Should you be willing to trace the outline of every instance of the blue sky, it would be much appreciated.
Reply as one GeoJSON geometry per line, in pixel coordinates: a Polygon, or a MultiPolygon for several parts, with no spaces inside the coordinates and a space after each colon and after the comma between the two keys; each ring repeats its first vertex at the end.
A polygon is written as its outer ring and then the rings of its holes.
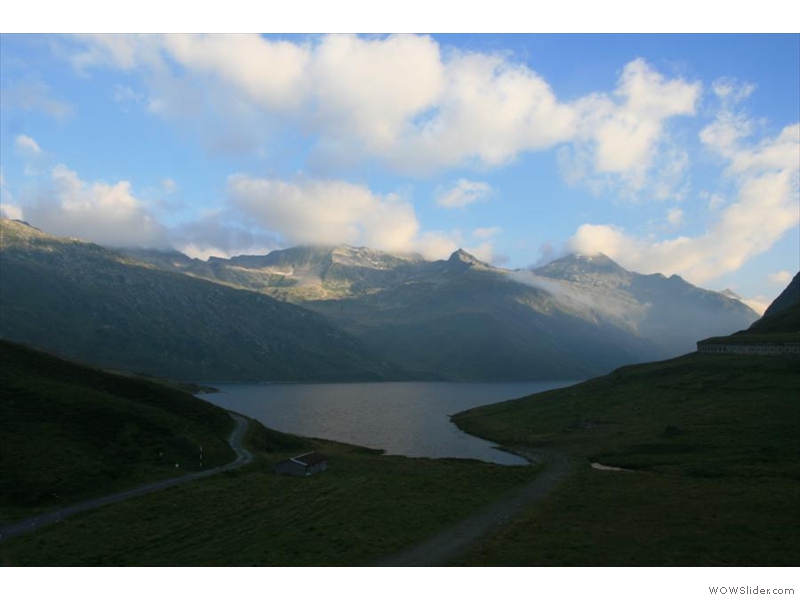
{"type": "Polygon", "coordinates": [[[296,244],[349,243],[442,258],[461,246],[493,264],[517,269],[573,251],[604,252],[632,271],[674,273],[711,290],[729,287],[759,307],[776,296],[800,266],[798,174],[800,163],[800,35],[508,35],[376,36],[65,36],[3,35],[0,39],[0,157],[3,216],[24,219],[52,233],[80,237],[108,245],[174,247],[195,256],[259,253],[296,244]]]}

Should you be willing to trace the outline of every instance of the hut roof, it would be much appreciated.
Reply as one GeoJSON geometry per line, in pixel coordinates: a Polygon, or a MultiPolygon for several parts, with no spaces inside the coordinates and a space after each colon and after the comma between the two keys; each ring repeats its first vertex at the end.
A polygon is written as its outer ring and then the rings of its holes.
{"type": "Polygon", "coordinates": [[[311,452],[292,458],[291,460],[306,466],[311,466],[328,460],[326,456],[318,452],[311,452]]]}

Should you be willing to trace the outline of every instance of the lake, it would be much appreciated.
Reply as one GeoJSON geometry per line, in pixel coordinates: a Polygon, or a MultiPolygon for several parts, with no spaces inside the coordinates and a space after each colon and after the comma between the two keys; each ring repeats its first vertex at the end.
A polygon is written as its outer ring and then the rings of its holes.
{"type": "Polygon", "coordinates": [[[467,409],[574,384],[574,380],[544,382],[484,383],[399,382],[389,383],[311,384],[214,384],[221,393],[199,395],[205,400],[221,407],[252,417],[272,429],[295,434],[344,442],[384,450],[389,454],[417,457],[446,457],[469,458],[504,464],[525,464],[524,459],[495,449],[492,443],[466,434],[449,421],[449,416],[467,409]]]}

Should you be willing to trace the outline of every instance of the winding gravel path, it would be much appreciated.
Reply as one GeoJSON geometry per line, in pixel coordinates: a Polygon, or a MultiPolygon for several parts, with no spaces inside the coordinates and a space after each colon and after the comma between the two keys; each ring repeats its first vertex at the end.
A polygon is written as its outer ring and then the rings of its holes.
{"type": "Polygon", "coordinates": [[[152,483],[142,485],[138,487],[85,501],[48,513],[42,514],[20,521],[0,526],[0,542],[27,533],[33,532],[40,528],[60,521],[76,513],[124,500],[193,481],[226,471],[239,468],[253,461],[253,455],[242,445],[242,438],[248,426],[248,420],[237,414],[228,412],[235,422],[235,427],[229,436],[228,443],[237,455],[235,460],[223,466],[152,483]]]}
{"type": "Polygon", "coordinates": [[[396,554],[377,561],[373,566],[437,566],[457,558],[471,546],[505,524],[524,509],[542,501],[561,483],[565,480],[571,471],[572,463],[566,455],[552,452],[544,453],[528,450],[518,450],[517,453],[534,462],[542,462],[546,464],[545,469],[530,483],[484,508],[462,521],[442,531],[425,541],[396,554]]]}

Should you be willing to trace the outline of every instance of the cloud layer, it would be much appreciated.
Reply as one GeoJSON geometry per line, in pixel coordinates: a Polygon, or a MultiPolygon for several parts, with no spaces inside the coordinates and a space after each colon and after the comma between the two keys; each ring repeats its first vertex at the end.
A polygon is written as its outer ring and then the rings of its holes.
{"type": "Polygon", "coordinates": [[[60,164],[51,171],[48,181],[23,208],[24,218],[49,233],[85,239],[110,247],[133,247],[138,246],[160,248],[168,248],[167,231],[146,208],[142,202],[133,195],[130,182],[122,181],[112,184],[101,182],[86,183],[80,179],[77,173],[60,164]]]}
{"type": "Polygon", "coordinates": [[[81,71],[100,67],[140,73],[148,90],[150,111],[179,119],[204,114],[206,123],[226,123],[205,134],[229,138],[216,143],[245,150],[267,142],[270,133],[289,121],[316,141],[316,151],[324,161],[375,159],[403,173],[423,174],[462,166],[496,167],[514,160],[522,153],[564,146],[565,174],[573,181],[598,177],[640,189],[663,140],[665,124],[671,118],[694,114],[701,85],[660,74],[641,58],[626,64],[612,93],[593,93],[570,102],[560,101],[544,78],[508,54],[473,52],[445,48],[428,36],[410,35],[364,38],[351,35],[326,35],[295,43],[249,35],[94,36],[73,38],[72,64],[81,71]]]}
{"type": "MultiPolygon", "coordinates": [[[[554,151],[561,177],[625,208],[654,203],[642,224],[623,228],[602,218],[575,217],[569,248],[587,253],[604,252],[637,271],[678,273],[699,284],[735,270],[770,247],[798,222],[799,124],[765,134],[765,122],[750,118],[739,106],[753,94],[756,86],[727,77],[705,84],[658,69],[641,57],[624,64],[608,87],[564,100],[542,75],[513,53],[456,49],[423,35],[366,36],[330,35],[285,39],[246,35],[93,35],[68,37],[58,45],[75,70],[86,76],[99,69],[117,72],[125,81],[109,87],[109,96],[124,111],[143,110],[187,129],[214,152],[268,156],[283,152],[282,141],[294,142],[300,170],[270,167],[229,176],[213,206],[183,224],[160,222],[156,205],[142,199],[157,194],[181,196],[189,188],[164,178],[157,192],[136,192],[131,181],[83,181],[77,173],[55,162],[29,135],[16,135],[11,152],[24,166],[23,175],[40,178],[36,193],[2,190],[2,214],[26,217],[45,230],[113,245],[175,246],[197,257],[256,252],[293,244],[349,243],[440,258],[460,246],[491,262],[499,229],[471,220],[484,207],[472,206],[494,198],[501,187],[491,174],[533,152],[554,151]],[[467,210],[437,211],[468,231],[426,229],[409,193],[378,193],[362,177],[355,183],[332,175],[341,164],[414,178],[440,177],[432,199],[442,208],[467,210]],[[708,190],[693,191],[688,173],[698,162],[718,168],[721,183],[708,190]],[[682,123],[689,123],[697,135],[688,143],[682,123]]],[[[63,119],[74,111],[36,77],[13,80],[2,90],[3,110],[37,111],[63,119]]]]}
{"type": "Polygon", "coordinates": [[[467,180],[462,178],[449,188],[439,190],[436,199],[437,205],[446,208],[462,208],[470,204],[488,199],[492,193],[492,187],[487,183],[467,180]]]}
{"type": "Polygon", "coordinates": [[[275,233],[287,245],[322,244],[327,245],[344,244],[373,247],[396,252],[418,252],[430,258],[440,258],[458,247],[458,236],[442,232],[422,231],[413,204],[396,194],[378,195],[365,186],[337,180],[310,180],[295,182],[254,178],[239,174],[228,179],[228,200],[231,206],[245,214],[261,228],[275,233]]]}
{"type": "Polygon", "coordinates": [[[800,169],[800,124],[785,127],[777,136],[752,143],[746,141],[753,124],[723,111],[714,122],[701,132],[700,137],[709,151],[723,158],[727,162],[726,172],[737,188],[736,198],[726,207],[720,210],[716,219],[704,233],[696,236],[681,236],[661,241],[630,235],[614,225],[583,224],[568,243],[574,250],[587,253],[602,252],[636,270],[647,272],[679,273],[694,282],[701,283],[738,269],[750,258],[767,250],[786,232],[800,223],[798,204],[800,169]]]}

